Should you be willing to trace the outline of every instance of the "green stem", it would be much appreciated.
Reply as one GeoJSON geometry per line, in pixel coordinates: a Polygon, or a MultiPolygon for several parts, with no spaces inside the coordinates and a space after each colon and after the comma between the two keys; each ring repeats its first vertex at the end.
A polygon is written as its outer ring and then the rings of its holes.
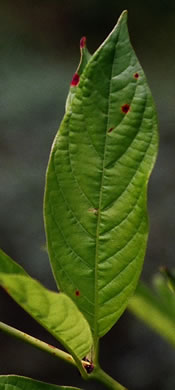
{"type": "Polygon", "coordinates": [[[23,332],[6,324],[2,322],[0,322],[0,330],[1,330],[11,336],[21,340],[29,344],[58,358],[60,358],[68,363],[72,364],[78,368],[82,376],[86,381],[88,376],[85,367],[91,364],[87,362],[82,360],[82,361],[77,358],[74,359],[71,355],[53,346],[23,332]]]}
{"type": "Polygon", "coordinates": [[[89,379],[94,379],[99,382],[103,384],[107,388],[111,390],[128,390],[118,382],[111,377],[106,373],[98,366],[96,367],[95,367],[93,372],[89,377],[89,379]]]}
{"type": "Polygon", "coordinates": [[[70,354],[67,353],[59,349],[40,340],[27,334],[8,325],[2,322],[0,322],[0,330],[1,330],[9,335],[14,337],[34,346],[35,347],[52,355],[53,356],[60,358],[69,363],[75,366],[76,366],[76,362],[75,361],[70,354]]]}
{"type": "Polygon", "coordinates": [[[23,332],[4,323],[0,321],[0,330],[6,333],[11,336],[23,341],[37,348],[50,354],[51,355],[61,359],[74,366],[78,367],[82,376],[85,380],[89,380],[94,379],[99,382],[105,385],[108,389],[113,390],[128,390],[112,378],[102,370],[99,366],[95,366],[94,371],[88,375],[85,369],[86,365],[87,366],[91,364],[83,360],[76,362],[71,355],[57,348],[23,332]]]}
{"type": "Polygon", "coordinates": [[[89,363],[88,362],[79,360],[78,358],[74,360],[72,356],[69,354],[53,346],[23,332],[6,324],[2,322],[0,322],[0,330],[1,330],[11,336],[21,340],[29,344],[58,358],[60,358],[68,363],[72,364],[78,368],[82,376],[86,381],[88,376],[85,367],[89,365],[89,363]]]}
{"type": "Polygon", "coordinates": [[[99,339],[97,339],[95,343],[94,341],[94,356],[92,360],[94,361],[94,366],[98,366],[99,362],[99,339]]]}

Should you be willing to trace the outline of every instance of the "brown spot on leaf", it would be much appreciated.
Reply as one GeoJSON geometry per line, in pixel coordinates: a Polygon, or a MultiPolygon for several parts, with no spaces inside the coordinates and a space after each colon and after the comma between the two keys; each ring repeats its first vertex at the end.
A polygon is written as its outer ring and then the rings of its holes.
{"type": "Polygon", "coordinates": [[[89,209],[88,210],[88,211],[96,215],[98,215],[98,209],[96,208],[91,208],[89,209]]]}
{"type": "Polygon", "coordinates": [[[139,73],[136,72],[134,75],[134,78],[137,79],[139,78],[139,73]]]}
{"type": "Polygon", "coordinates": [[[77,74],[79,73],[75,73],[73,77],[71,82],[71,86],[77,86],[79,82],[80,78],[81,77],[77,74]]]}
{"type": "Polygon", "coordinates": [[[80,291],[78,289],[75,291],[75,294],[78,298],[80,295],[80,291]]]}
{"type": "Polygon", "coordinates": [[[114,127],[111,127],[108,131],[108,133],[111,133],[114,129],[114,127]]]}
{"type": "Polygon", "coordinates": [[[124,104],[121,108],[123,113],[126,114],[127,114],[130,109],[130,105],[128,104],[124,104]]]}

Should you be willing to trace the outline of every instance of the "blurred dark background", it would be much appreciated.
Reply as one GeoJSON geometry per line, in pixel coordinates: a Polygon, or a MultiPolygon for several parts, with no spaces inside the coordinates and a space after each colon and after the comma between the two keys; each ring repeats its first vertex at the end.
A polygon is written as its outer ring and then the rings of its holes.
{"type": "MultiPolygon", "coordinates": [[[[160,125],[160,148],[158,160],[149,185],[149,209],[151,229],[147,254],[142,278],[150,284],[152,276],[158,269],[161,264],[174,267],[175,238],[175,180],[174,176],[175,158],[175,82],[175,0],[137,0],[128,1],[76,0],[40,0],[36,1],[16,0],[0,0],[0,246],[26,269],[33,277],[37,278],[48,288],[55,288],[45,248],[45,239],[43,226],[42,207],[45,174],[50,148],[64,111],[65,100],[71,79],[79,60],[79,40],[83,34],[87,36],[89,49],[92,53],[112,29],[123,9],[129,9],[129,29],[132,43],[146,73],[157,106],[160,125]]],[[[175,350],[126,311],[115,327],[101,340],[101,361],[104,368],[111,374],[132,390],[175,390],[175,350]]],[[[83,384],[77,371],[66,364],[5,335],[0,333],[0,374],[14,373],[58,384],[74,385],[93,390],[103,388],[95,384],[83,384]]],[[[56,342],[1,290],[0,295],[0,320],[51,343],[56,342]]]]}

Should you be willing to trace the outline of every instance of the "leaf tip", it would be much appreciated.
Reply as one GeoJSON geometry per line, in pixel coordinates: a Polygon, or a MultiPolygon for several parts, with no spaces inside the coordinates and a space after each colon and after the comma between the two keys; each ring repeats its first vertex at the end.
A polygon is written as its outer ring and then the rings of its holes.
{"type": "Polygon", "coordinates": [[[125,21],[127,21],[128,17],[128,11],[126,10],[124,10],[121,14],[119,18],[118,22],[125,21]]]}
{"type": "Polygon", "coordinates": [[[118,29],[119,27],[119,29],[123,27],[123,29],[126,25],[127,26],[128,15],[128,11],[126,10],[124,10],[119,17],[116,25],[114,28],[114,29],[116,28],[118,29]]]}
{"type": "Polygon", "coordinates": [[[83,49],[86,45],[86,38],[84,35],[80,40],[80,49],[83,49]]]}

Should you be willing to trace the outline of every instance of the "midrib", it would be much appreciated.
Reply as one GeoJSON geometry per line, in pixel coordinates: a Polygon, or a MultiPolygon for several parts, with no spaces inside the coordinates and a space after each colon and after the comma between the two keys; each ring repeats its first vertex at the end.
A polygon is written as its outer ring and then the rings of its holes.
{"type": "Polygon", "coordinates": [[[108,97],[107,114],[106,133],[105,137],[104,150],[104,156],[102,166],[102,171],[100,188],[99,203],[97,222],[96,235],[96,242],[95,263],[95,301],[94,322],[94,347],[96,352],[98,345],[98,325],[97,321],[98,317],[98,308],[99,310],[98,303],[98,267],[99,247],[99,235],[100,231],[101,213],[101,208],[103,192],[104,178],[105,156],[106,158],[107,137],[107,131],[109,127],[109,114],[111,87],[111,83],[113,72],[114,61],[116,49],[115,45],[111,70],[111,74],[109,80],[109,88],[108,93],[109,99],[108,97]]]}

